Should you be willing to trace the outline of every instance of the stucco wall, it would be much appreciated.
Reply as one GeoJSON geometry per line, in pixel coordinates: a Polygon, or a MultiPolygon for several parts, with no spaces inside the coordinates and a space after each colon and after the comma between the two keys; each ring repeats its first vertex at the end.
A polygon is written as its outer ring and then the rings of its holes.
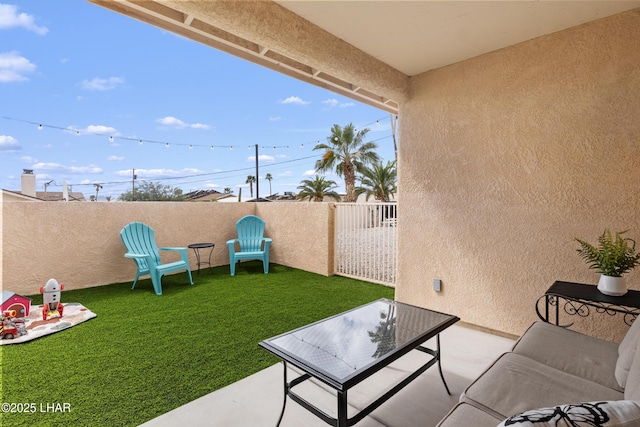
{"type": "MultiPolygon", "coordinates": [[[[326,226],[332,213],[328,204],[311,204],[300,203],[300,207],[282,203],[268,204],[273,206],[257,208],[255,203],[190,203],[182,202],[74,203],[53,202],[47,203],[9,203],[2,203],[2,288],[21,294],[34,294],[51,276],[63,282],[68,290],[133,280],[136,270],[134,262],[123,257],[126,251],[120,239],[119,232],[128,222],[141,221],[154,228],[158,246],[183,246],[198,242],[212,242],[216,244],[212,257],[212,265],[224,265],[230,263],[225,241],[236,236],[235,222],[246,214],[264,214],[266,225],[265,234],[274,240],[270,261],[326,275],[330,273],[327,244],[329,230],[326,226]]],[[[162,253],[163,261],[172,261],[176,254],[162,253]]],[[[189,254],[192,269],[196,268],[195,256],[190,249],[189,254]]]]}
{"type": "MultiPolygon", "coordinates": [[[[598,277],[576,254],[575,236],[595,242],[606,226],[616,230],[632,229],[628,236],[640,241],[640,9],[536,39],[411,78],[410,100],[401,106],[399,170],[400,233],[396,299],[460,315],[463,321],[518,335],[536,318],[533,303],[556,279],[596,284],[598,277]],[[439,293],[432,291],[431,278],[442,278],[443,290],[439,293]]],[[[582,323],[591,333],[611,339],[619,338],[620,329],[598,319],[582,323]]],[[[640,268],[628,276],[629,287],[640,290],[640,268]]]]}

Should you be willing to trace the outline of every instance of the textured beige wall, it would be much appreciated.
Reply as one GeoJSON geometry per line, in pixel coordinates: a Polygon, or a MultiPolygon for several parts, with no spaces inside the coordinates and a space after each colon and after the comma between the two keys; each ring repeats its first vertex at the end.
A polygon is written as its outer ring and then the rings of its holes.
{"type": "Polygon", "coordinates": [[[334,271],[333,266],[333,220],[335,209],[332,203],[288,202],[281,203],[256,203],[256,214],[266,221],[266,232],[274,240],[271,250],[271,259],[279,259],[278,263],[325,275],[332,275],[334,271]]]}
{"type": "MultiPolygon", "coordinates": [[[[400,228],[399,233],[399,269],[396,299],[460,315],[463,321],[508,333],[519,334],[535,319],[534,302],[556,279],[596,284],[598,276],[576,255],[575,235],[593,241],[607,226],[617,230],[631,229],[629,236],[640,240],[640,9],[536,39],[411,78],[410,100],[401,106],[399,173],[400,228]],[[439,293],[432,291],[431,278],[442,278],[443,290],[439,293]]],[[[585,323],[586,330],[606,338],[619,338],[619,327],[604,326],[597,317],[585,323]]],[[[628,276],[630,287],[640,291],[640,268],[628,276]]]]}
{"type": "MultiPolygon", "coordinates": [[[[63,282],[68,290],[133,280],[136,269],[132,261],[122,256],[126,251],[120,239],[119,232],[128,222],[141,221],[154,228],[158,246],[185,246],[198,242],[212,242],[216,244],[212,257],[212,265],[224,265],[230,262],[225,242],[236,236],[235,222],[243,216],[256,213],[256,203],[188,203],[184,202],[82,203],[2,203],[2,288],[21,294],[34,294],[51,276],[63,282]]],[[[283,203],[275,203],[260,209],[266,222],[266,235],[274,240],[270,261],[323,274],[329,274],[327,240],[328,230],[326,226],[331,210],[327,204],[301,204],[300,209],[283,203]]],[[[193,251],[188,250],[192,269],[196,268],[193,251]]],[[[163,260],[170,261],[177,255],[163,252],[163,260]]]]}

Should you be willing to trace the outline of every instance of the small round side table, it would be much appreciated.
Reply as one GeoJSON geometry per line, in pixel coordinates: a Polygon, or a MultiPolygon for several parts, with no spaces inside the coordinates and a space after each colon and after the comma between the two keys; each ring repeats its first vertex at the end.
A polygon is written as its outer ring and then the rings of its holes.
{"type": "Polygon", "coordinates": [[[196,243],[188,245],[188,248],[193,249],[196,256],[198,270],[198,274],[200,273],[200,269],[201,265],[207,264],[211,272],[213,273],[211,266],[211,256],[214,249],[215,245],[214,243],[196,243]],[[200,249],[205,249],[207,248],[211,248],[210,253],[209,251],[208,261],[201,261],[200,253],[200,249]]]}

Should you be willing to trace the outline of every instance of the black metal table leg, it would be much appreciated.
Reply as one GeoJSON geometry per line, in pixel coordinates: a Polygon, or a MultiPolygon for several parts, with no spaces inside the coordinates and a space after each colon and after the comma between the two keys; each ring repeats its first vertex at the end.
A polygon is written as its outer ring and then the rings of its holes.
{"type": "Polygon", "coordinates": [[[337,404],[337,427],[348,427],[347,406],[347,390],[341,390],[343,391],[338,391],[337,396],[338,399],[337,404]]]}
{"type": "Polygon", "coordinates": [[[285,411],[289,386],[287,380],[287,366],[286,361],[282,361],[284,368],[284,387],[283,404],[281,412],[277,422],[276,427],[280,427],[279,426],[281,422],[285,411]]]}
{"type": "Polygon", "coordinates": [[[437,359],[438,369],[442,380],[448,395],[451,395],[450,391],[443,375],[441,364],[441,355],[440,342],[440,338],[439,333],[436,337],[437,345],[437,359]]]}

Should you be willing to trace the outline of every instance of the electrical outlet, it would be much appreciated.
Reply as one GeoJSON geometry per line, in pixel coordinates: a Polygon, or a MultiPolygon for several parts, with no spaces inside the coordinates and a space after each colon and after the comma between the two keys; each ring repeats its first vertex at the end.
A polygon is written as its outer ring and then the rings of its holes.
{"type": "Polygon", "coordinates": [[[434,291],[439,292],[441,291],[441,280],[436,278],[434,279],[433,280],[433,287],[434,291]]]}

